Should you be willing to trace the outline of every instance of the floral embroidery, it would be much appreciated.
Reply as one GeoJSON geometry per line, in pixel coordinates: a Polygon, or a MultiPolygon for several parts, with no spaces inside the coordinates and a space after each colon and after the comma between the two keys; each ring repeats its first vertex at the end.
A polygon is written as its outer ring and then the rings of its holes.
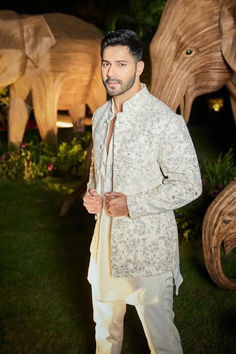
{"type": "MultiPolygon", "coordinates": [[[[131,277],[156,275],[165,271],[174,269],[179,262],[177,228],[173,210],[181,207],[195,199],[201,194],[202,186],[197,157],[187,128],[183,118],[175,113],[166,105],[150,94],[144,84],[142,89],[129,100],[124,103],[122,112],[118,112],[114,132],[113,181],[113,190],[126,194],[129,211],[129,217],[114,217],[112,223],[112,264],[113,274],[118,277],[133,276],[131,277]]],[[[108,120],[113,116],[111,100],[108,102],[96,111],[93,118],[93,135],[94,147],[93,152],[94,160],[90,170],[90,179],[87,188],[96,188],[97,176],[100,170],[108,120]]]]}

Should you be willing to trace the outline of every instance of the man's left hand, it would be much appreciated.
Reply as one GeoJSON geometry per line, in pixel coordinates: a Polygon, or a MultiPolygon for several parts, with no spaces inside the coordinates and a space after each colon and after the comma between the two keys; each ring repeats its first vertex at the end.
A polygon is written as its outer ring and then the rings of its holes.
{"type": "Polygon", "coordinates": [[[116,192],[115,192],[104,193],[105,197],[105,204],[107,212],[107,214],[113,217],[118,216],[127,216],[129,213],[127,203],[127,198],[125,194],[116,192]]]}

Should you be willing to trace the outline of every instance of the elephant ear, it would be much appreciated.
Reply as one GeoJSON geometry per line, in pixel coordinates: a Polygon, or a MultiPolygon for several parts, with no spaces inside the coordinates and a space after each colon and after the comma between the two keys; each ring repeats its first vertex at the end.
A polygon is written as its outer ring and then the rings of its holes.
{"type": "Polygon", "coordinates": [[[46,21],[43,16],[30,16],[23,19],[23,33],[25,45],[25,52],[27,57],[37,66],[39,65],[40,59],[46,55],[51,47],[56,43],[55,39],[46,21]]]}
{"type": "Polygon", "coordinates": [[[222,5],[220,21],[220,25],[222,34],[222,53],[226,61],[233,71],[236,72],[236,0],[221,0],[222,5]]]}

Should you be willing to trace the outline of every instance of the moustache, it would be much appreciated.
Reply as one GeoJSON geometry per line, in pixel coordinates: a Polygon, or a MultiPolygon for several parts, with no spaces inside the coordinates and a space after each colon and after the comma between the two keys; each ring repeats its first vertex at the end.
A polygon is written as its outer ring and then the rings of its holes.
{"type": "Polygon", "coordinates": [[[119,83],[117,84],[122,84],[122,81],[118,79],[110,78],[109,78],[105,80],[105,83],[114,82],[119,83]]]}

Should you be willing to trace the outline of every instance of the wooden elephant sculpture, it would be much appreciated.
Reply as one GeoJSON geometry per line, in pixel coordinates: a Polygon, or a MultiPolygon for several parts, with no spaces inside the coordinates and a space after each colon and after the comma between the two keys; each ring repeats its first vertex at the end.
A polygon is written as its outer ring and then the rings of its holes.
{"type": "Polygon", "coordinates": [[[233,113],[236,122],[236,0],[167,0],[158,28],[150,44],[150,54],[152,66],[151,93],[169,105],[175,112],[180,105],[180,110],[186,121],[188,121],[193,101],[197,96],[215,91],[226,85],[229,90],[233,113]]]}
{"type": "Polygon", "coordinates": [[[222,252],[221,245],[223,245],[226,256],[236,247],[236,181],[232,181],[213,201],[208,208],[203,221],[203,248],[206,267],[212,279],[220,288],[236,290],[236,278],[229,278],[224,272],[221,262],[222,257],[221,256],[222,252]]]}
{"type": "MultiPolygon", "coordinates": [[[[236,0],[167,0],[158,28],[150,44],[150,53],[152,68],[151,92],[175,111],[180,106],[181,113],[188,122],[193,101],[197,96],[215,91],[226,85],[229,91],[233,114],[236,122],[236,0]]],[[[224,274],[221,264],[221,244],[223,244],[227,255],[236,245],[236,181],[232,183],[220,193],[210,205],[204,218],[203,227],[203,246],[205,261],[209,274],[217,285],[223,288],[236,289],[236,279],[230,279],[224,274]]]]}
{"type": "Polygon", "coordinates": [[[57,134],[57,128],[56,123],[58,110],[68,110],[75,124],[86,103],[92,112],[106,101],[106,93],[100,78],[100,43],[103,36],[95,26],[72,16],[60,13],[53,13],[32,16],[26,15],[20,15],[12,11],[0,11],[0,87],[10,86],[10,100],[8,134],[9,142],[19,146],[23,137],[29,113],[29,107],[33,107],[36,121],[42,139],[56,140],[57,134]]]}

